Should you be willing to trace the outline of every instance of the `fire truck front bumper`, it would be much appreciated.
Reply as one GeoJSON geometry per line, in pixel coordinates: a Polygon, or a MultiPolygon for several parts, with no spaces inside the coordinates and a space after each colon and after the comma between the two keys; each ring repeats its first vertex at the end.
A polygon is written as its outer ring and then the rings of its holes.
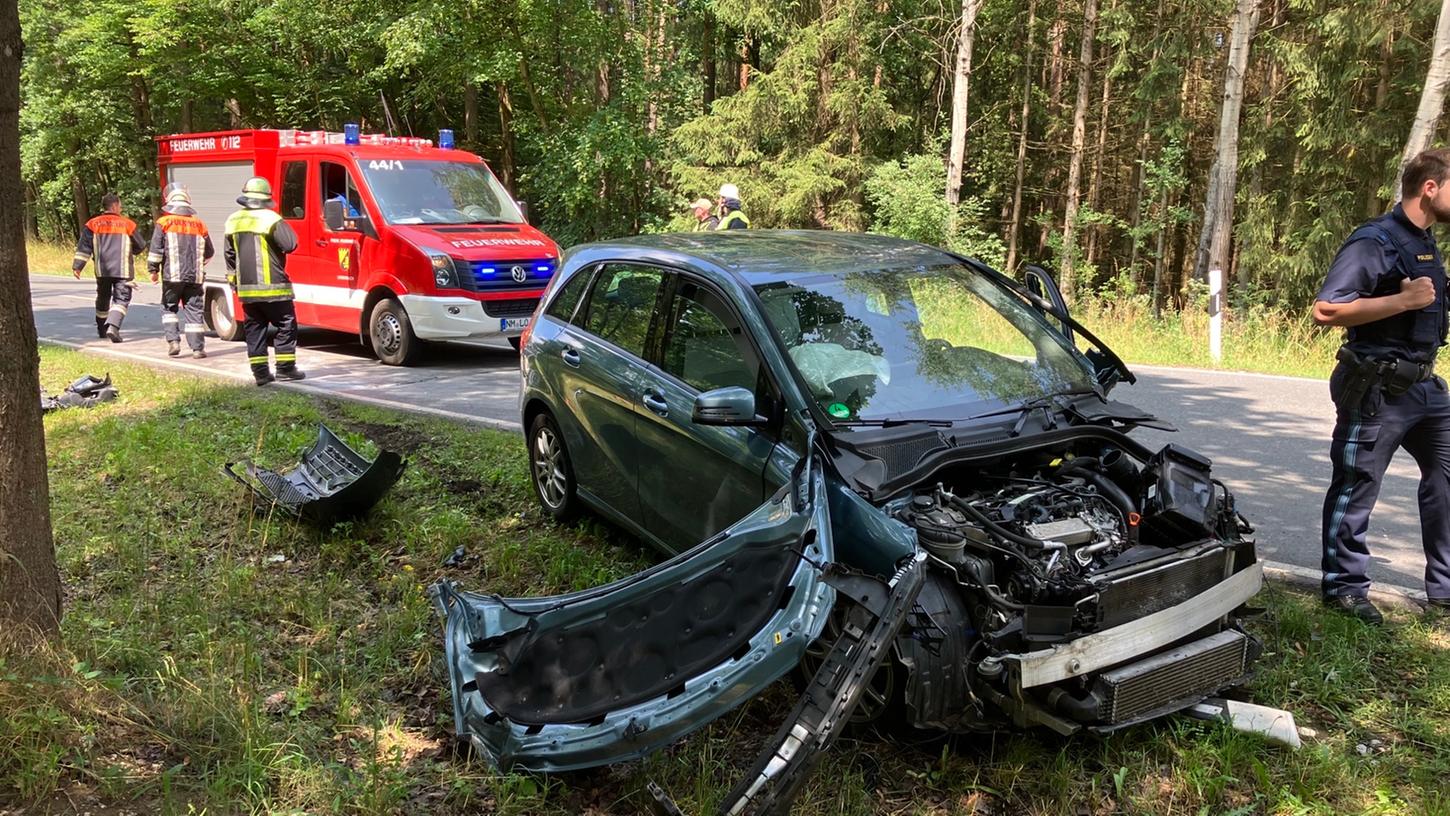
{"type": "Polygon", "coordinates": [[[475,338],[502,336],[518,336],[529,323],[538,297],[503,300],[481,301],[465,297],[405,295],[400,297],[416,335],[421,339],[432,340],[475,338]]]}

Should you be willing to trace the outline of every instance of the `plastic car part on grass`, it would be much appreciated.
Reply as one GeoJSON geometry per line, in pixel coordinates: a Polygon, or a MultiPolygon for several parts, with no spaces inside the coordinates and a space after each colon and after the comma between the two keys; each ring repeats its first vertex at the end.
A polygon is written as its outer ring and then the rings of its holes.
{"type": "Polygon", "coordinates": [[[119,395],[118,390],[113,387],[109,373],[103,379],[87,374],[72,382],[60,395],[53,397],[47,396],[42,389],[40,396],[41,409],[45,412],[66,408],[88,408],[103,403],[114,401],[119,395]]]}
{"type": "Polygon", "coordinates": [[[284,474],[260,467],[247,460],[226,464],[223,469],[230,476],[253,491],[260,500],[298,518],[324,525],[364,515],[400,477],[406,465],[401,454],[383,449],[371,463],[349,447],[324,425],[319,425],[318,440],[301,454],[301,460],[293,470],[284,474]]]}

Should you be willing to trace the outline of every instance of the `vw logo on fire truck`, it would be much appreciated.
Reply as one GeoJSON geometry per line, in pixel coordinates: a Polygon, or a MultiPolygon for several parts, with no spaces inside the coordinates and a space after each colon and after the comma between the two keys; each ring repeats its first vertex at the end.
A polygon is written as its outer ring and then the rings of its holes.
{"type": "Polygon", "coordinates": [[[516,265],[511,268],[511,276],[514,281],[522,283],[527,279],[528,274],[526,268],[520,265],[516,265]]]}

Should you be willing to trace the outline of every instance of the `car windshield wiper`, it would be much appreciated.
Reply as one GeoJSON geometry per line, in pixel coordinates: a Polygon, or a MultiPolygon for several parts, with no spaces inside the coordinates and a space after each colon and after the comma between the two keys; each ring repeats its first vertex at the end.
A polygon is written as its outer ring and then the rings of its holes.
{"type": "Polygon", "coordinates": [[[1054,410],[1063,407],[1062,400],[1072,397],[1092,395],[1106,402],[1099,388],[1083,388],[1079,387],[1053,392],[1030,398],[1008,407],[973,415],[966,419],[970,420],[1021,413],[1010,434],[1012,437],[1019,436],[1028,418],[1037,410],[1043,410],[1048,429],[1056,429],[1057,422],[1054,410]]]}
{"type": "Polygon", "coordinates": [[[839,427],[873,427],[888,428],[916,424],[924,425],[932,427],[952,427],[953,421],[944,419],[858,419],[854,420],[833,420],[832,425],[839,427]]]}

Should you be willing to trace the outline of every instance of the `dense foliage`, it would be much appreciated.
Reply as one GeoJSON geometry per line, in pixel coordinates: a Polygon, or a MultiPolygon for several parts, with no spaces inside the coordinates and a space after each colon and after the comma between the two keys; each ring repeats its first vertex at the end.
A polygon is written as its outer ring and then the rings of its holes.
{"type": "MultiPolygon", "coordinates": [[[[25,38],[23,145],[31,233],[65,241],[107,188],[120,190],[134,213],[155,207],[154,134],[243,127],[337,128],[352,120],[371,130],[433,135],[439,127],[455,127],[462,145],[482,154],[560,243],[689,225],[686,203],[730,180],[739,185],[755,226],[882,230],[955,246],[995,261],[1055,263],[1059,258],[1084,0],[987,1],[976,20],[965,178],[957,213],[942,198],[960,5],[924,0],[410,0],[393,4],[356,0],[21,0],[25,38]],[[1021,138],[1026,145],[1023,173],[1016,172],[1021,138]]],[[[1264,0],[1247,72],[1232,275],[1236,301],[1305,305],[1336,246],[1356,221],[1387,206],[1397,160],[1420,96],[1438,4],[1430,0],[1264,0]]],[[[1079,289],[1142,297],[1159,279],[1163,296],[1185,302],[1214,145],[1232,3],[1227,0],[1100,0],[1095,31],[1076,261],[1079,289]]]]}

